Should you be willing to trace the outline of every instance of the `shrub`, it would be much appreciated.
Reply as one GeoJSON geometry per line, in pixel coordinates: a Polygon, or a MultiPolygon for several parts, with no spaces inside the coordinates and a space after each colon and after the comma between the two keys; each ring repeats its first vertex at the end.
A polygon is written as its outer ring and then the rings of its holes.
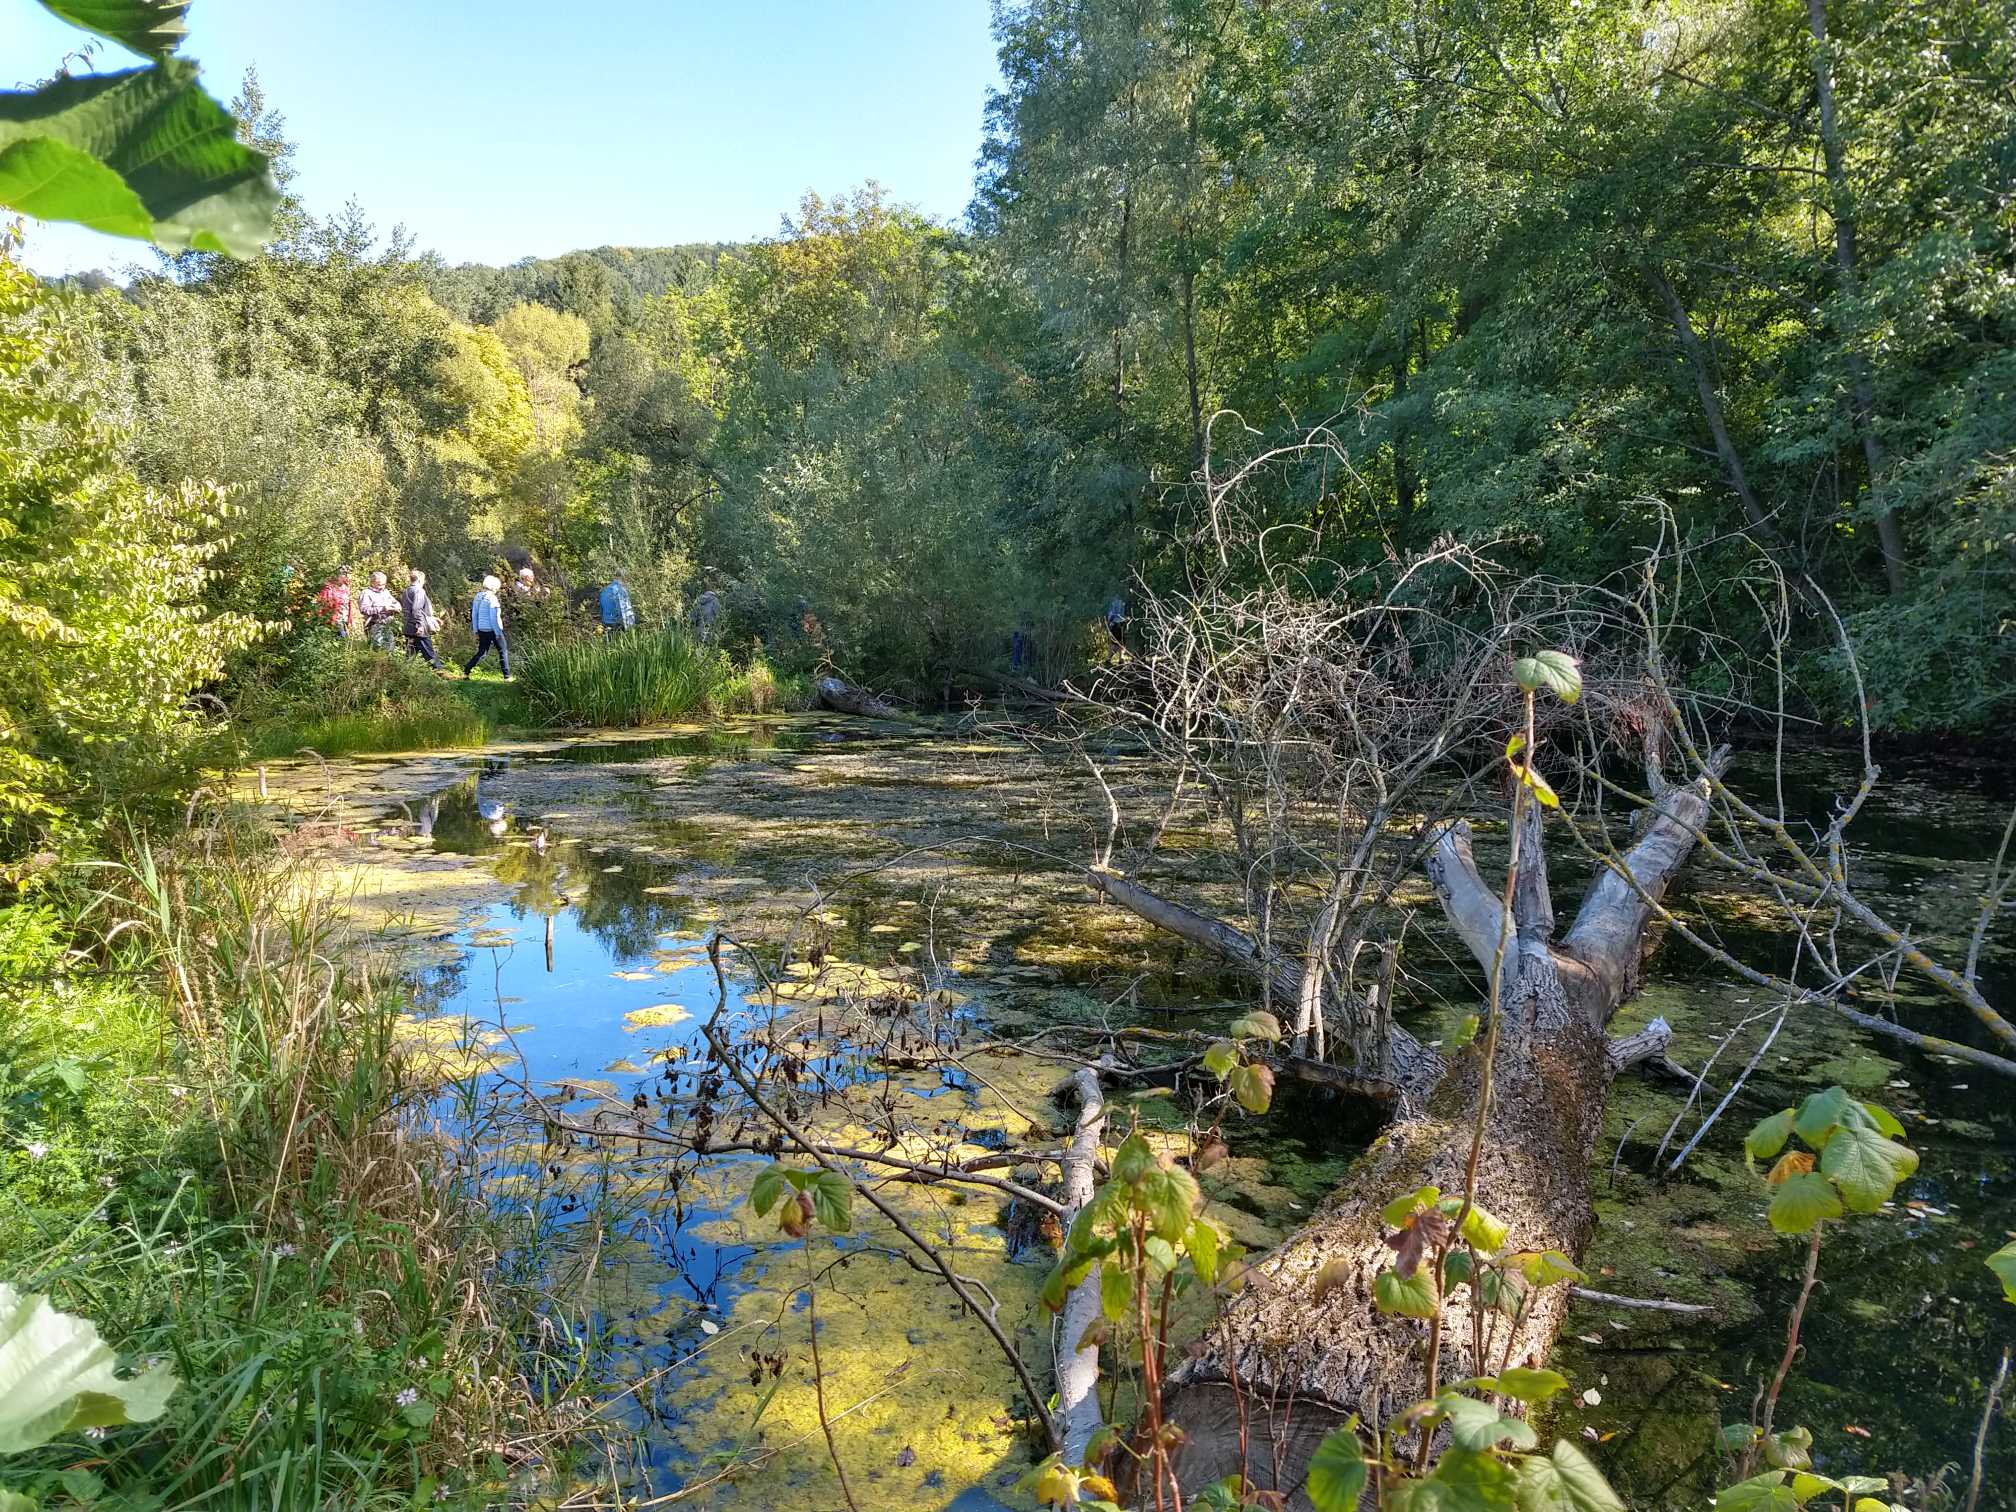
{"type": "Polygon", "coordinates": [[[306,627],[297,634],[283,668],[273,681],[248,688],[240,698],[239,717],[250,728],[249,744],[254,757],[277,757],[308,748],[326,756],[366,751],[418,750],[480,743],[488,737],[491,722],[482,710],[416,658],[382,652],[359,642],[341,640],[318,627],[306,627]]]}
{"type": "Polygon", "coordinates": [[[529,714],[540,723],[575,725],[634,726],[682,718],[713,706],[715,695],[737,677],[728,655],[718,647],[703,645],[678,626],[652,632],[636,632],[531,649],[518,663],[519,681],[529,714]]]}
{"type": "Polygon", "coordinates": [[[260,627],[247,616],[210,613],[211,565],[227,505],[214,487],[190,483],[159,493],[144,488],[118,457],[119,434],[98,417],[100,398],[76,374],[75,353],[56,298],[8,256],[0,255],[0,868],[114,804],[137,809],[185,795],[218,732],[191,697],[222,675],[226,656],[254,640],[260,627]]]}

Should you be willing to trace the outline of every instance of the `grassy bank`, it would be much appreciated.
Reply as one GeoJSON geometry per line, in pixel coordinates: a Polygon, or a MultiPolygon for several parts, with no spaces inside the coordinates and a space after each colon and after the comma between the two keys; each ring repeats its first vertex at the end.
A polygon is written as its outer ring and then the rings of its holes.
{"type": "Polygon", "coordinates": [[[524,645],[514,654],[515,683],[507,683],[490,667],[465,681],[455,669],[440,675],[416,660],[318,634],[298,639],[263,678],[248,681],[238,700],[238,719],[251,760],[276,759],[310,749],[326,757],[360,753],[431,750],[479,745],[504,731],[590,727],[634,727],[694,717],[762,713],[809,706],[809,681],[776,673],[758,650],[741,666],[718,646],[703,646],[679,629],[612,637],[589,637],[524,645]]]}
{"type": "Polygon", "coordinates": [[[125,1365],[165,1360],[180,1381],[165,1415],[150,1424],[74,1433],[0,1463],[0,1489],[30,1494],[50,1507],[101,1504],[135,1508],[483,1506],[530,1461],[564,1462],[559,1434],[579,1373],[573,1360],[527,1353],[521,1338],[571,1339],[571,1330],[531,1327],[543,1304],[501,1282],[500,1258],[528,1238],[468,1188],[413,1116],[423,1094],[397,1045],[403,1002],[397,987],[340,964],[327,905],[302,897],[287,857],[224,829],[195,853],[94,865],[73,885],[0,910],[0,1108],[0,1279],[96,1323],[125,1365]]]}
{"type": "Polygon", "coordinates": [[[461,684],[404,655],[384,653],[359,642],[342,642],[322,632],[293,637],[264,676],[248,679],[237,700],[237,719],[252,759],[271,759],[309,749],[329,757],[357,752],[419,750],[482,744],[515,710],[515,700],[493,698],[481,702],[466,695],[461,684]]]}

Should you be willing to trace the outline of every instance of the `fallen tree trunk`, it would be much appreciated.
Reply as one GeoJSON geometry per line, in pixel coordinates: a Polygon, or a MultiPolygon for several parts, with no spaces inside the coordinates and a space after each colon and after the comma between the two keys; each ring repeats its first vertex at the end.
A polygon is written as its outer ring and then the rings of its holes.
{"type": "MultiPolygon", "coordinates": [[[[1101,1275],[1097,1264],[1068,1294],[1057,1327],[1054,1355],[1057,1392],[1057,1428],[1065,1464],[1083,1464],[1089,1443],[1104,1423],[1097,1391],[1099,1379],[1099,1353],[1096,1343],[1079,1349],[1078,1342],[1101,1317],[1101,1275]]],[[[1072,1085],[1078,1106],[1075,1130],[1063,1164],[1064,1187],[1062,1225],[1067,1229],[1094,1193],[1095,1172],[1105,1121],[1105,1107],[1097,1073],[1087,1067],[1074,1074],[1072,1085]]]]}
{"type": "MultiPolygon", "coordinates": [[[[1198,1351],[1172,1377],[1166,1417],[1184,1430],[1176,1468],[1187,1491],[1242,1470],[1257,1487],[1297,1492],[1316,1444],[1353,1414],[1369,1426],[1389,1420],[1425,1394],[1427,1323],[1381,1313],[1373,1304],[1374,1278],[1393,1261],[1380,1211],[1389,1200],[1426,1184],[1461,1192],[1482,1083],[1481,1041],[1457,1056],[1425,1091],[1404,1076],[1400,1116],[1357,1164],[1348,1183],[1310,1223],[1257,1266],[1198,1351]]],[[[1594,1229],[1589,1173],[1610,1082],[1620,1061],[1664,1050],[1656,1031],[1609,1042],[1604,1030],[1636,979],[1651,906],[1686,860],[1707,810],[1706,784],[1665,791],[1624,860],[1639,888],[1599,874],[1567,936],[1555,945],[1538,824],[1521,840],[1527,861],[1515,892],[1516,941],[1506,948],[1499,1039],[1475,1200],[1509,1227],[1511,1248],[1582,1255],[1594,1229]]],[[[1565,1286],[1536,1289],[1520,1319],[1486,1315],[1484,1358],[1477,1359],[1467,1287],[1444,1308],[1441,1381],[1544,1363],[1571,1299],[1565,1286]]],[[[1488,975],[1497,957],[1503,909],[1471,859],[1468,826],[1458,824],[1441,834],[1427,868],[1446,913],[1488,975]]],[[[1266,971],[1250,940],[1214,920],[1199,929],[1168,906],[1186,938],[1220,941],[1228,958],[1242,949],[1266,971]]]]}
{"type": "Polygon", "coordinates": [[[909,717],[901,710],[837,677],[825,676],[815,679],[816,700],[820,705],[833,711],[877,719],[904,720],[909,717]]]}

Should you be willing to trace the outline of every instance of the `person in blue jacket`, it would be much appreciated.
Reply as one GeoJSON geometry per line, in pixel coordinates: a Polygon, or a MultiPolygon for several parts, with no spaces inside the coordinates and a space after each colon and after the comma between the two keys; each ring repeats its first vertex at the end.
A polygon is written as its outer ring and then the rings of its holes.
{"type": "Polygon", "coordinates": [[[493,575],[486,575],[471,605],[471,627],[477,638],[476,650],[464,667],[464,680],[471,676],[475,667],[494,645],[497,652],[502,672],[506,682],[512,680],[507,644],[504,636],[503,617],[498,593],[502,581],[493,575]]]}
{"type": "Polygon", "coordinates": [[[635,626],[635,614],[630,595],[619,570],[613,573],[611,580],[600,593],[600,617],[605,635],[630,631],[635,626]]]}

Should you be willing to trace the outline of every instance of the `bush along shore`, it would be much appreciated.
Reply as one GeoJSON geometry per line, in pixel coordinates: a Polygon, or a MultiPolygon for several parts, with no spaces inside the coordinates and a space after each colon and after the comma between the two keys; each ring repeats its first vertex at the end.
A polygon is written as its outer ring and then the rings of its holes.
{"type": "Polygon", "coordinates": [[[513,1257],[539,1251],[535,1204],[505,1208],[418,1121],[423,1104],[442,1093],[439,1064],[407,1053],[402,992],[338,950],[330,904],[271,841],[226,811],[166,850],[135,840],[123,859],[54,870],[0,918],[0,1076],[0,1342],[1,1506],[356,1508],[491,1504],[569,1482],[589,1391],[575,1322],[517,1276],[513,1257]]]}
{"type": "Polygon", "coordinates": [[[444,651],[444,673],[416,658],[383,651],[312,625],[291,637],[281,656],[239,691],[238,713],[249,757],[268,760],[310,750],[324,756],[478,746],[504,732],[601,727],[634,727],[683,719],[768,713],[809,707],[810,678],[776,671],[759,645],[739,656],[676,627],[611,636],[567,634],[520,643],[513,656],[513,682],[486,668],[465,679],[444,651]]]}

